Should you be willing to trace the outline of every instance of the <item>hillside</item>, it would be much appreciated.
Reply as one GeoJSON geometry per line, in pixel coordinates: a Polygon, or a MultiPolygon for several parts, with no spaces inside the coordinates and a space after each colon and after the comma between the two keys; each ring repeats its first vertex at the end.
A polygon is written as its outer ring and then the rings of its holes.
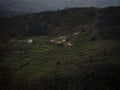
{"type": "Polygon", "coordinates": [[[71,9],[67,9],[59,11],[55,11],[55,12],[52,11],[44,12],[22,16],[16,16],[9,18],[2,18],[0,21],[0,44],[1,49],[0,51],[4,51],[5,46],[8,41],[13,38],[14,39],[20,39],[21,37],[32,36],[47,35],[52,36],[68,34],[72,33],[74,31],[76,27],[82,24],[82,25],[88,23],[93,20],[92,19],[96,14],[96,8],[73,8],[71,9]]]}
{"type": "Polygon", "coordinates": [[[59,11],[54,11],[44,12],[22,16],[17,16],[9,18],[4,18],[0,20],[0,36],[1,41],[0,48],[1,52],[0,69],[0,88],[3,90],[97,90],[118,90],[119,88],[120,78],[119,74],[120,74],[120,36],[119,37],[120,29],[120,7],[111,7],[103,9],[97,8],[70,8],[59,11]],[[51,40],[56,40],[62,36],[67,37],[67,41],[71,42],[73,46],[67,46],[50,43],[51,40]],[[26,42],[30,39],[34,40],[32,43],[26,42]],[[75,34],[76,32],[80,32],[79,34],[75,34]]]}

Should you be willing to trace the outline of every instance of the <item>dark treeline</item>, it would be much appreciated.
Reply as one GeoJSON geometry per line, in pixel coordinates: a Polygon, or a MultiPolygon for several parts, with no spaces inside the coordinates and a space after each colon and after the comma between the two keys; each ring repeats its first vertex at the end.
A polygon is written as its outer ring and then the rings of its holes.
{"type": "MultiPolygon", "coordinates": [[[[112,29],[117,28],[118,30],[120,22],[120,13],[119,11],[120,7],[110,7],[108,8],[103,9],[99,8],[70,8],[62,10],[52,11],[44,12],[33,14],[28,15],[16,16],[5,18],[1,18],[0,21],[0,36],[2,40],[0,41],[6,41],[3,39],[14,38],[19,38],[22,36],[28,35],[32,36],[33,33],[33,36],[42,35],[56,35],[67,34],[75,31],[77,27],[83,26],[87,27],[86,24],[87,24],[91,25],[92,23],[95,24],[99,23],[98,26],[98,28],[109,29],[109,27],[112,29]]],[[[106,31],[104,30],[105,31],[100,31],[102,32],[106,31]]],[[[118,31],[117,29],[116,32],[118,31]]]]}

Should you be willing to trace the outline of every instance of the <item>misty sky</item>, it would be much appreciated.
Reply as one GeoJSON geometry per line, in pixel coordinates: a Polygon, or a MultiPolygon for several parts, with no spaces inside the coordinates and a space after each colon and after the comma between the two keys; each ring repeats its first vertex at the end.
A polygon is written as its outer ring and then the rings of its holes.
{"type": "Polygon", "coordinates": [[[5,11],[25,12],[31,12],[42,11],[51,10],[58,9],[62,9],[68,7],[101,7],[116,6],[120,6],[120,0],[0,0],[0,10],[2,11],[7,10],[5,11]]]}

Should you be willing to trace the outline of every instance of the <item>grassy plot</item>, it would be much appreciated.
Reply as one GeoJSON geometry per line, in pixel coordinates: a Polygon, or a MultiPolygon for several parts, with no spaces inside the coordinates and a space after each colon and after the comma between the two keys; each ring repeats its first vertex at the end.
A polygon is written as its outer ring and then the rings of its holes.
{"type": "MultiPolygon", "coordinates": [[[[1,68],[2,67],[7,67],[11,70],[5,69],[6,72],[16,71],[12,74],[10,74],[6,77],[10,76],[12,83],[11,81],[12,87],[13,85],[12,90],[33,90],[34,87],[35,89],[36,90],[64,90],[66,87],[66,90],[78,90],[77,88],[84,90],[84,88],[94,90],[98,89],[99,90],[103,88],[104,89],[100,84],[103,83],[102,85],[108,85],[105,83],[108,83],[114,76],[114,80],[116,81],[112,82],[111,81],[113,88],[113,89],[117,88],[117,84],[115,84],[116,86],[113,86],[113,82],[117,83],[118,77],[119,68],[120,58],[120,41],[111,40],[93,41],[86,40],[85,42],[81,39],[79,38],[84,38],[83,35],[73,36],[75,35],[69,35],[71,36],[66,36],[73,42],[73,46],[63,47],[65,46],[59,46],[49,43],[48,42],[52,39],[57,38],[55,37],[31,37],[20,40],[9,46],[9,51],[0,63],[1,68]],[[25,42],[25,41],[30,38],[34,39],[33,40],[33,43],[29,43],[25,42]],[[109,74],[110,79],[105,79],[108,75],[109,74]],[[91,87],[89,83],[91,83],[91,87]],[[109,69],[112,68],[114,69],[109,69]]],[[[105,86],[106,89],[110,86],[105,86]]],[[[8,80],[7,83],[9,83],[8,80]]]]}
{"type": "Polygon", "coordinates": [[[119,62],[119,53],[117,53],[120,47],[119,41],[90,41],[84,42],[79,40],[79,38],[82,36],[69,36],[69,38],[73,41],[71,42],[76,42],[73,46],[69,47],[62,47],[48,43],[49,40],[56,37],[30,37],[33,38],[33,43],[29,44],[30,43],[23,42],[26,40],[21,40],[15,43],[9,47],[10,51],[0,64],[0,65],[9,67],[14,69],[18,71],[16,72],[19,73],[29,72],[34,75],[32,76],[35,77],[36,77],[54,74],[54,72],[58,66],[59,68],[59,73],[62,74],[66,74],[71,72],[72,71],[77,70],[81,63],[97,62],[119,62]],[[78,40],[78,44],[77,42],[78,40]],[[113,60],[114,58],[114,61],[113,60]]]}

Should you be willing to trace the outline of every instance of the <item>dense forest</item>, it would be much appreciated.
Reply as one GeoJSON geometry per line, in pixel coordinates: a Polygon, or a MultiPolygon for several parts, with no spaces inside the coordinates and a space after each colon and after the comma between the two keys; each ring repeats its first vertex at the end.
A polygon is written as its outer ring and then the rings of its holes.
{"type": "MultiPolygon", "coordinates": [[[[120,13],[119,11],[120,7],[116,7],[100,8],[96,8],[90,7],[92,8],[67,8],[63,10],[51,11],[44,12],[32,14],[19,16],[13,16],[6,18],[1,18],[0,21],[0,28],[1,32],[0,37],[7,38],[19,38],[23,36],[27,36],[52,35],[56,35],[67,34],[79,29],[84,28],[86,28],[93,25],[97,27],[98,28],[104,28],[110,29],[108,28],[115,29],[113,28],[118,29],[119,27],[119,22],[120,16],[119,18],[120,13]]],[[[102,30],[101,33],[105,31],[107,32],[106,30],[102,30]]],[[[117,29],[116,32],[118,31],[117,29]]],[[[3,39],[2,41],[4,41],[3,39]]]]}

